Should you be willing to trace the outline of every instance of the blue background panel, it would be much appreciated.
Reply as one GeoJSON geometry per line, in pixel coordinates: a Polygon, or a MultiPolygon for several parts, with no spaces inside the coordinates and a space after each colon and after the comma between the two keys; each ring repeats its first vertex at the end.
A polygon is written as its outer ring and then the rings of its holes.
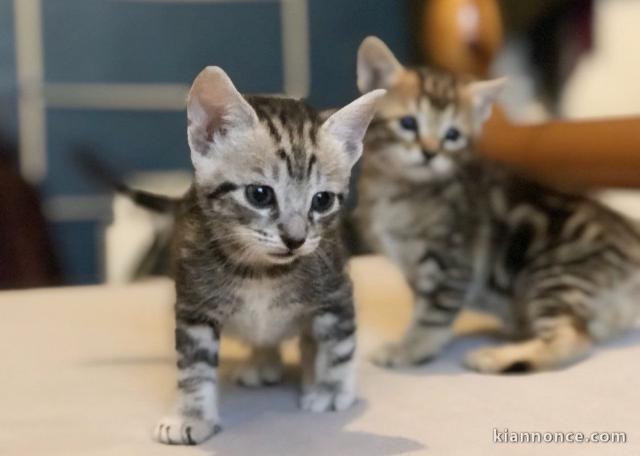
{"type": "Polygon", "coordinates": [[[135,2],[104,0],[58,0],[43,2],[45,78],[47,82],[138,82],[142,83],[165,82],[189,83],[203,67],[213,64],[222,66],[243,90],[251,92],[278,92],[282,90],[282,65],[280,25],[280,7],[278,2],[199,3],[195,2],[135,2]]]}
{"type": "Polygon", "coordinates": [[[71,153],[79,148],[89,148],[106,161],[113,164],[120,170],[127,173],[137,170],[156,170],[186,168],[190,166],[189,152],[186,134],[186,116],[184,112],[132,111],[93,111],[53,109],[47,112],[47,133],[48,175],[42,190],[48,195],[88,194],[100,191],[83,177],[71,160],[71,153]]]}
{"type": "Polygon", "coordinates": [[[102,250],[102,244],[98,239],[98,234],[102,233],[100,222],[86,221],[88,222],[75,222],[53,223],[49,224],[49,233],[54,245],[55,254],[62,270],[64,283],[77,284],[90,284],[97,283],[103,280],[99,271],[101,271],[99,254],[102,250]]]}
{"type": "Polygon", "coordinates": [[[17,92],[15,58],[15,50],[14,29],[13,20],[14,16],[12,0],[0,0],[0,135],[12,142],[16,142],[17,120],[17,92]]]}
{"type": "Polygon", "coordinates": [[[310,102],[315,106],[324,108],[342,105],[358,96],[356,81],[356,62],[357,50],[363,39],[370,35],[378,36],[390,47],[401,62],[411,62],[414,54],[414,44],[408,30],[413,21],[411,2],[406,0],[309,0],[309,11],[311,54],[311,87],[310,102]]]}

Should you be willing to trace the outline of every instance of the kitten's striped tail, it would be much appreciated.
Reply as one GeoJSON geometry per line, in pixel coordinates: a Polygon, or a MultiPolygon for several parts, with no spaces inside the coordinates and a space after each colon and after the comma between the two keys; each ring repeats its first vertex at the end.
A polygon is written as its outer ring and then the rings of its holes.
{"type": "Polygon", "coordinates": [[[86,175],[100,184],[129,198],[136,204],[151,211],[159,213],[171,213],[175,211],[179,204],[180,200],[178,199],[141,190],[131,188],[124,183],[118,173],[93,153],[86,150],[78,150],[73,153],[73,159],[76,164],[86,175]]]}

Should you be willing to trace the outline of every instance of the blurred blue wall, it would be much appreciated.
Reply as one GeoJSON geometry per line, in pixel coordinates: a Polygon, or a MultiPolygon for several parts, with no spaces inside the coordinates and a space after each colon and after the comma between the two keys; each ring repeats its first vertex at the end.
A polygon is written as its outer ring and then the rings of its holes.
{"type": "MultiPolygon", "coordinates": [[[[242,92],[282,92],[283,86],[279,1],[261,0],[228,3],[186,2],[137,2],[98,0],[42,0],[45,83],[189,83],[204,65],[215,64],[224,67],[242,92]]],[[[49,108],[46,113],[48,173],[40,189],[44,200],[53,196],[93,194],[97,191],[79,175],[70,162],[68,153],[79,146],[90,146],[126,173],[137,170],[189,168],[184,113],[175,111],[123,111],[49,108]]],[[[384,39],[402,60],[412,55],[412,40],[409,30],[411,20],[408,2],[400,0],[309,0],[311,83],[310,102],[319,108],[344,104],[357,95],[355,83],[355,58],[358,45],[366,35],[374,34],[384,39]]],[[[98,220],[52,222],[52,234],[69,283],[92,283],[100,280],[98,220]]],[[[15,138],[15,69],[12,0],[0,0],[0,128],[15,138]]]]}
{"type": "Polygon", "coordinates": [[[16,109],[16,96],[15,47],[13,21],[13,0],[0,0],[0,135],[14,141],[17,128],[16,109]]]}

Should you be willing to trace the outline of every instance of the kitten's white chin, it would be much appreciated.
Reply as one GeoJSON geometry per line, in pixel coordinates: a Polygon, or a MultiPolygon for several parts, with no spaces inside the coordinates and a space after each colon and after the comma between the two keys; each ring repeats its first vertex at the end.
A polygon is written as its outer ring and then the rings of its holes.
{"type": "Polygon", "coordinates": [[[432,159],[429,167],[430,167],[435,176],[440,177],[448,177],[452,173],[454,169],[454,165],[453,161],[449,158],[441,155],[438,155],[432,159]]]}
{"type": "Polygon", "coordinates": [[[437,181],[450,177],[453,173],[455,169],[455,164],[450,158],[442,156],[435,156],[429,163],[421,165],[411,165],[404,169],[403,177],[408,180],[415,183],[425,183],[437,181]]]}
{"type": "Polygon", "coordinates": [[[273,264],[287,264],[293,262],[299,255],[294,254],[288,255],[267,254],[266,257],[268,262],[272,263],[273,264]]]}
{"type": "Polygon", "coordinates": [[[270,252],[265,255],[272,264],[286,264],[290,263],[299,258],[310,254],[314,252],[317,247],[317,242],[315,245],[303,246],[299,249],[287,255],[286,252],[270,252]]]}

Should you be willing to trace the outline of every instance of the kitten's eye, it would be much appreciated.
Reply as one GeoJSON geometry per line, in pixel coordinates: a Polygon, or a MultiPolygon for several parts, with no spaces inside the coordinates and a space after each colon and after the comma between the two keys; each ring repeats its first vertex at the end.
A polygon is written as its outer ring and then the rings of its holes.
{"type": "Polygon", "coordinates": [[[245,195],[250,204],[258,208],[265,208],[273,206],[275,203],[275,194],[272,188],[268,186],[256,185],[248,185],[245,190],[245,195]]]}
{"type": "Polygon", "coordinates": [[[450,127],[446,132],[444,138],[445,140],[450,141],[455,141],[459,139],[461,135],[460,131],[455,127],[450,127]]]}
{"type": "Polygon", "coordinates": [[[413,116],[405,116],[400,119],[400,124],[402,128],[408,130],[413,131],[417,131],[418,127],[416,118],[413,116]]]}
{"type": "Polygon", "coordinates": [[[313,197],[311,205],[311,210],[316,212],[321,213],[328,211],[333,205],[335,198],[335,194],[330,192],[317,192],[313,197]]]}

